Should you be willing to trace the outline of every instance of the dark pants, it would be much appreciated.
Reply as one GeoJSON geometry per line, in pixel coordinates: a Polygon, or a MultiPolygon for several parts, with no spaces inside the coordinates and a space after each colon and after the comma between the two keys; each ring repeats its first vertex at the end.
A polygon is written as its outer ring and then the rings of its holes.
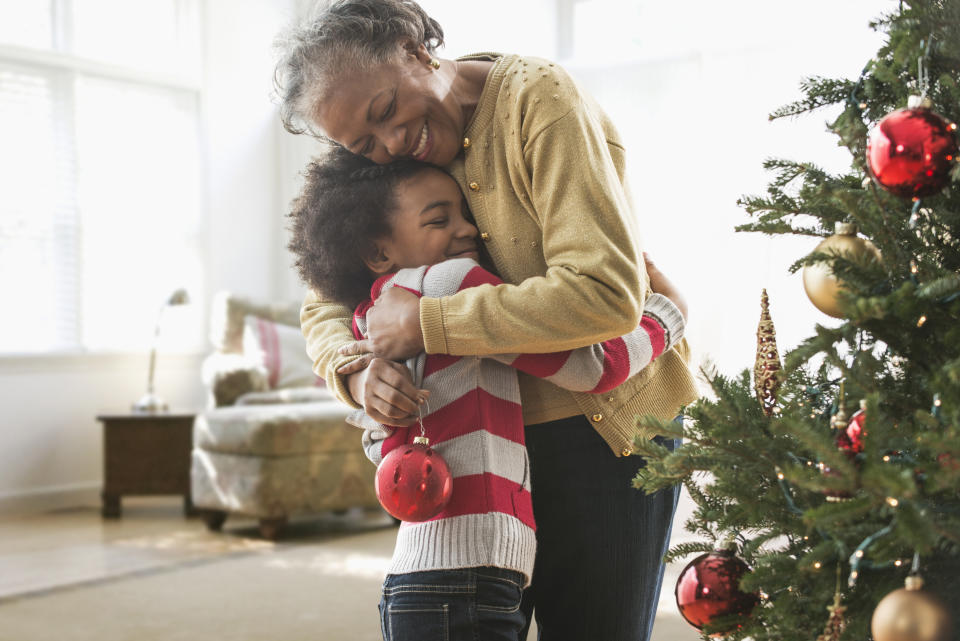
{"type": "Polygon", "coordinates": [[[520,610],[521,594],[524,577],[519,572],[491,567],[481,567],[456,570],[439,570],[387,576],[380,605],[382,632],[385,641],[518,641],[526,619],[520,610]]]}
{"type": "Polygon", "coordinates": [[[540,641],[648,641],[660,592],[664,566],[661,559],[666,552],[680,487],[648,495],[632,487],[631,481],[645,461],[639,456],[617,457],[584,416],[578,416],[526,427],[526,441],[531,463],[533,508],[537,526],[537,552],[532,585],[524,592],[522,607],[529,624],[531,613],[536,617],[540,641]]]}

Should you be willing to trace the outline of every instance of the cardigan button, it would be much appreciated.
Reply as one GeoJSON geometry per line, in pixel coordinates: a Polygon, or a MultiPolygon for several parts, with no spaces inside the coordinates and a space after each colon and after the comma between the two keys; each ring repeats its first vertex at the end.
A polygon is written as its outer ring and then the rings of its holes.
{"type": "Polygon", "coordinates": [[[485,232],[481,232],[481,234],[480,235],[482,240],[487,241],[491,238],[490,237],[489,233],[485,232]]]}
{"type": "Polygon", "coordinates": [[[631,448],[624,448],[621,453],[624,457],[630,456],[634,453],[633,452],[631,448]]]}
{"type": "Polygon", "coordinates": [[[469,184],[469,188],[473,191],[479,191],[480,187],[480,185],[476,182],[470,182],[469,184]]]}
{"type": "Polygon", "coordinates": [[[591,418],[594,423],[598,423],[602,421],[603,419],[603,414],[601,413],[595,413],[591,418]]]}
{"type": "Polygon", "coordinates": [[[471,146],[471,141],[469,137],[465,137],[463,140],[462,145],[465,150],[471,146]]]}

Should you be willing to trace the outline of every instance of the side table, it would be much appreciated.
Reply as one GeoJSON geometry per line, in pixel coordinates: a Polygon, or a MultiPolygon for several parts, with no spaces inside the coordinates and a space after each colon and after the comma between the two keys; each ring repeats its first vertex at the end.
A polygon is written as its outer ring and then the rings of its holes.
{"type": "Polygon", "coordinates": [[[98,415],[96,419],[103,424],[104,468],[104,483],[102,493],[102,516],[106,518],[119,518],[121,514],[121,500],[123,495],[156,495],[175,494],[184,496],[184,512],[188,517],[195,514],[190,492],[190,467],[194,413],[165,412],[161,413],[107,413],[98,415]]]}

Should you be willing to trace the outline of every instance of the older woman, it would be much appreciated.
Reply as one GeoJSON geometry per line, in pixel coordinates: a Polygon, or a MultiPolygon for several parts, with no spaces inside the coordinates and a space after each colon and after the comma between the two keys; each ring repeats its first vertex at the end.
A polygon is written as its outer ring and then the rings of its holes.
{"type": "MultiPolygon", "coordinates": [[[[506,285],[473,287],[446,298],[417,298],[394,287],[367,316],[369,340],[357,346],[351,331],[351,310],[307,295],[300,318],[316,370],[344,402],[363,409],[379,422],[403,426],[414,420],[416,391],[399,361],[420,352],[460,355],[550,352],[580,347],[627,333],[636,327],[649,288],[632,226],[632,214],[624,182],[625,147],[609,119],[561,68],[543,59],[485,53],[449,60],[433,57],[444,38],[440,26],[411,0],[341,0],[320,8],[303,26],[289,34],[277,72],[284,122],[290,131],[314,133],[381,164],[410,156],[447,168],[466,195],[485,248],[506,285]],[[365,348],[375,353],[361,372],[350,366],[365,348]]],[[[542,639],[647,640],[662,578],[662,561],[677,497],[674,491],[645,496],[629,483],[644,460],[631,456],[638,414],[671,418],[696,395],[683,343],[608,395],[568,393],[544,381],[521,375],[521,391],[537,531],[537,549],[532,586],[524,594],[523,611],[536,616],[542,639]]]]}

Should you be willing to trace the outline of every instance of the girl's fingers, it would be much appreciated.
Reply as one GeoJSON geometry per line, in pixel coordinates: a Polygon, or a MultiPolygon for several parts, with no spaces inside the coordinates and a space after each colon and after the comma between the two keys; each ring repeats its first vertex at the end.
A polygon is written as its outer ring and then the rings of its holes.
{"type": "Polygon", "coordinates": [[[337,373],[341,375],[349,375],[361,371],[367,367],[373,358],[373,354],[364,354],[359,358],[344,365],[337,369],[337,373]]]}
{"type": "Polygon", "coordinates": [[[378,409],[384,414],[393,418],[400,418],[418,414],[418,389],[411,383],[409,371],[401,364],[377,358],[372,362],[368,376],[367,385],[368,395],[372,398],[380,399],[386,406],[378,405],[378,409]]]}
{"type": "Polygon", "coordinates": [[[409,416],[400,418],[397,418],[380,411],[376,402],[371,402],[365,409],[366,413],[375,421],[382,424],[400,427],[404,427],[412,425],[417,421],[416,417],[409,416]]]}

